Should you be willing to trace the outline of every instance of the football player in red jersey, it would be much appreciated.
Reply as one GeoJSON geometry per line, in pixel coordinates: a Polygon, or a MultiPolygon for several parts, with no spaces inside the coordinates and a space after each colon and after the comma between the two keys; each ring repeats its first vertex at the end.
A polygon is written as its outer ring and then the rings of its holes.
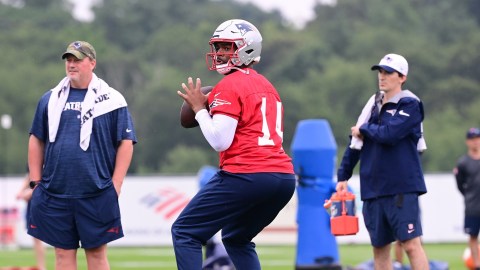
{"type": "Polygon", "coordinates": [[[202,269],[202,245],[218,231],[222,229],[222,241],[237,270],[247,269],[249,270],[262,269],[252,239],[268,225],[272,222],[279,212],[290,201],[295,189],[295,177],[291,160],[282,147],[283,135],[283,106],[279,95],[274,86],[263,76],[252,69],[252,65],[259,62],[262,45],[262,36],[254,25],[244,20],[235,19],[224,22],[218,26],[210,40],[211,52],[207,54],[207,64],[210,70],[215,70],[224,76],[208,95],[200,92],[201,80],[189,78],[178,93],[191,108],[206,140],[220,155],[219,171],[194,197],[172,225],[172,235],[178,269],[202,269]]]}

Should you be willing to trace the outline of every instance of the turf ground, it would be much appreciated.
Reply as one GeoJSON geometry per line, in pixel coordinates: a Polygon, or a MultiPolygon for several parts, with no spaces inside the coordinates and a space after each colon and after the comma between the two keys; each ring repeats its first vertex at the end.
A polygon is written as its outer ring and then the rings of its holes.
{"type": "MultiPolygon", "coordinates": [[[[165,270],[176,269],[173,251],[171,247],[122,248],[112,247],[109,250],[109,259],[112,270],[124,270],[128,269],[149,270],[165,270]]],[[[296,246],[257,246],[257,250],[264,270],[293,270],[295,265],[296,246]]],[[[425,244],[425,248],[430,260],[437,260],[449,263],[449,269],[454,270],[460,270],[465,269],[462,257],[462,255],[467,243],[460,243],[456,244],[425,244]]],[[[371,247],[368,245],[343,245],[339,245],[340,259],[343,265],[353,266],[371,259],[372,255],[371,247]]],[[[30,266],[34,265],[34,258],[32,249],[21,249],[17,250],[0,250],[0,268],[8,266],[30,266]]],[[[80,249],[78,253],[79,270],[86,269],[86,263],[83,251],[80,249]]],[[[54,255],[52,249],[47,248],[47,255],[48,269],[53,269],[54,255]]]]}

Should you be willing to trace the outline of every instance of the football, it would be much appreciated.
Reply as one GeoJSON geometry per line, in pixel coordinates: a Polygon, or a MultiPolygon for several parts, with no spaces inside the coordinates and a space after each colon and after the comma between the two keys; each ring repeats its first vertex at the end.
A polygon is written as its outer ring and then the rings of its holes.
{"type": "MultiPolygon", "coordinates": [[[[195,113],[185,101],[183,101],[180,111],[180,122],[183,128],[191,128],[196,127],[200,124],[195,120],[195,113]]],[[[203,94],[207,94],[211,92],[213,88],[213,86],[204,86],[200,89],[203,94]]]]}

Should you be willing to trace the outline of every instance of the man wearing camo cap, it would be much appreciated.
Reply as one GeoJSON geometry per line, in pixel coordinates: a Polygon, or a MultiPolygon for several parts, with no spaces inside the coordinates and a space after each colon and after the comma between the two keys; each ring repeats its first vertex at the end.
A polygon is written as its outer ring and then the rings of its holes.
{"type": "Polygon", "coordinates": [[[76,41],[69,44],[62,57],[65,61],[66,77],[61,80],[56,87],[46,92],[39,101],[30,131],[28,158],[30,177],[30,187],[34,189],[31,201],[31,214],[28,220],[28,234],[55,247],[55,269],[70,270],[77,269],[76,253],[80,245],[85,251],[88,268],[98,270],[110,269],[107,254],[107,243],[123,237],[118,200],[123,181],[131,161],[136,138],[132,120],[124,97],[94,73],[97,62],[96,51],[90,43],[83,41],[76,41]]]}

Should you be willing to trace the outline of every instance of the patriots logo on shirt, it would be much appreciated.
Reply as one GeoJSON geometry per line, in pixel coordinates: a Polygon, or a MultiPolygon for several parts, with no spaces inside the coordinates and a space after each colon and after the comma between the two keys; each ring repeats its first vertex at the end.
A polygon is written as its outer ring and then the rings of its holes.
{"type": "Polygon", "coordinates": [[[396,109],[391,109],[393,110],[387,110],[385,111],[393,116],[396,112],[396,109]]]}
{"type": "Polygon", "coordinates": [[[216,98],[210,103],[209,108],[210,106],[210,110],[218,106],[225,105],[230,105],[231,103],[231,102],[224,100],[216,98]]]}
{"type": "Polygon", "coordinates": [[[239,23],[237,24],[236,25],[237,29],[239,30],[242,35],[242,36],[246,34],[246,33],[250,31],[254,31],[252,27],[248,24],[244,23],[239,23]]]}

